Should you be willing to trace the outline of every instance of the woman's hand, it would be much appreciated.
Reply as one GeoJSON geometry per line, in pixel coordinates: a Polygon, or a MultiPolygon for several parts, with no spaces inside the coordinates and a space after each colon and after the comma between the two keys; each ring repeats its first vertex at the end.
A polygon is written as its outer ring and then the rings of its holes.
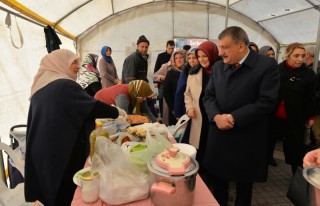
{"type": "Polygon", "coordinates": [[[316,149],[311,151],[306,154],[303,160],[303,165],[304,167],[309,166],[313,166],[320,165],[320,149],[316,149]]]}
{"type": "Polygon", "coordinates": [[[165,80],[165,76],[164,75],[160,75],[160,78],[159,78],[161,82],[165,80]]]}
{"type": "Polygon", "coordinates": [[[122,80],[117,79],[115,79],[114,82],[116,85],[122,82],[120,81],[122,80]]]}
{"type": "Polygon", "coordinates": [[[195,108],[192,108],[188,110],[187,113],[188,117],[192,119],[192,118],[196,117],[196,112],[195,108]]]}
{"type": "Polygon", "coordinates": [[[158,83],[154,83],[154,88],[158,88],[158,83]]]}
{"type": "Polygon", "coordinates": [[[115,107],[118,109],[119,115],[119,116],[126,117],[127,115],[127,113],[125,112],[126,111],[118,107],[115,107]]]}
{"type": "Polygon", "coordinates": [[[314,120],[310,119],[309,119],[306,124],[306,128],[308,128],[308,129],[312,127],[314,123],[314,120]]]}

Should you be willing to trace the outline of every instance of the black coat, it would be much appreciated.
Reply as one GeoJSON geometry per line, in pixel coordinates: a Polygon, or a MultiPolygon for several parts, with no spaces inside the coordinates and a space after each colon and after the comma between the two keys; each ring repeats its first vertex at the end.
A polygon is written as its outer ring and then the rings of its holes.
{"type": "MultiPolygon", "coordinates": [[[[317,75],[316,86],[316,105],[315,107],[316,115],[320,115],[320,61],[318,61],[317,75]]],[[[312,63],[308,65],[307,64],[307,68],[313,70],[313,63],[312,63]]]]}
{"type": "Polygon", "coordinates": [[[174,112],[175,94],[176,92],[178,80],[181,72],[178,71],[172,68],[167,72],[166,77],[163,83],[163,96],[168,106],[169,112],[169,125],[175,125],[177,122],[174,112]]]}
{"type": "Polygon", "coordinates": [[[134,80],[143,80],[147,82],[148,82],[147,76],[148,70],[148,64],[147,60],[149,56],[147,53],[145,57],[141,56],[143,55],[137,50],[126,58],[123,64],[122,77],[121,81],[123,84],[127,84],[134,80]]]}
{"type": "Polygon", "coordinates": [[[38,91],[32,96],[28,116],[26,143],[25,176],[25,197],[27,201],[31,201],[40,200],[45,206],[66,205],[70,205],[77,185],[73,184],[72,176],[79,170],[83,168],[86,159],[89,153],[89,136],[94,127],[95,118],[115,118],[119,115],[116,108],[102,103],[87,94],[75,81],[64,79],[60,79],[50,83],[38,91]]]}
{"type": "Polygon", "coordinates": [[[159,54],[158,55],[155,65],[154,69],[154,73],[155,73],[161,68],[162,64],[164,64],[168,62],[170,60],[171,56],[172,55],[168,54],[165,50],[165,52],[163,52],[159,54]]]}
{"type": "Polygon", "coordinates": [[[315,115],[315,96],[316,80],[316,76],[314,72],[303,65],[299,68],[295,70],[291,70],[286,67],[285,61],[279,64],[280,82],[280,89],[278,101],[278,106],[283,99],[288,119],[291,119],[298,124],[303,125],[306,123],[307,118],[315,115]]]}
{"type": "Polygon", "coordinates": [[[268,116],[275,108],[279,87],[279,76],[277,68],[278,66],[274,59],[250,51],[248,56],[243,63],[240,68],[232,70],[232,65],[224,64],[222,60],[218,62],[213,66],[213,71],[205,91],[204,104],[210,123],[206,152],[204,160],[204,165],[210,174],[218,178],[240,182],[266,181],[268,168],[268,164],[267,145],[268,141],[267,132],[267,122],[268,116]],[[213,117],[218,114],[232,114],[235,120],[235,125],[233,129],[223,131],[219,129],[213,121],[213,117]]]}
{"type": "Polygon", "coordinates": [[[284,61],[279,64],[280,82],[280,89],[278,101],[278,106],[283,100],[287,116],[285,130],[286,137],[284,143],[284,152],[287,163],[295,166],[302,165],[302,159],[306,152],[306,148],[304,147],[305,139],[305,126],[307,119],[315,115],[315,98],[316,76],[313,70],[306,68],[305,65],[297,69],[293,70],[286,67],[286,62],[284,61]]]}
{"type": "Polygon", "coordinates": [[[316,115],[320,115],[320,72],[317,76],[316,85],[316,105],[315,107],[316,115]]]}
{"type": "Polygon", "coordinates": [[[61,41],[55,31],[49,25],[45,27],[44,30],[46,41],[46,45],[48,53],[50,53],[55,50],[60,49],[60,46],[58,45],[62,44],[61,41]]]}

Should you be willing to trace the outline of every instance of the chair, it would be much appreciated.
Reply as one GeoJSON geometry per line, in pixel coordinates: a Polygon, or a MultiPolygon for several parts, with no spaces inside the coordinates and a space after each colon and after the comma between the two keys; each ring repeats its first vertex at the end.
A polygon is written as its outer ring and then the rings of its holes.
{"type": "Polygon", "coordinates": [[[190,118],[185,114],[186,115],[181,116],[181,117],[174,127],[172,133],[173,137],[175,138],[178,143],[181,143],[182,139],[184,134],[190,118]]]}
{"type": "MultiPolygon", "coordinates": [[[[20,156],[22,155],[21,159],[24,159],[25,153],[25,147],[26,131],[27,125],[23,124],[19,124],[21,125],[16,125],[10,128],[10,131],[9,136],[11,141],[10,143],[10,147],[17,152],[20,156]]],[[[20,183],[24,182],[24,178],[22,175],[19,171],[19,170],[12,166],[11,162],[12,162],[10,158],[6,158],[8,159],[7,163],[8,169],[8,174],[10,186],[11,189],[14,188],[20,183]]]]}
{"type": "MultiPolygon", "coordinates": [[[[1,178],[0,183],[0,205],[13,206],[22,205],[25,203],[24,192],[24,183],[21,183],[17,185],[14,189],[9,189],[6,185],[5,183],[1,178]]],[[[2,154],[2,150],[6,152],[8,156],[12,159],[13,165],[15,167],[20,171],[23,176],[24,174],[24,159],[23,159],[18,155],[16,151],[12,150],[9,146],[1,142],[0,143],[0,151],[2,154]]]]}

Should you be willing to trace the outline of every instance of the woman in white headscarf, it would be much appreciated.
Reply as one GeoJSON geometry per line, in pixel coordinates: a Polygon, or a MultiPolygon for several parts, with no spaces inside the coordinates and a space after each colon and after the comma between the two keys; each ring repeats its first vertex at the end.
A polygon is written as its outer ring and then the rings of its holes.
{"type": "Polygon", "coordinates": [[[97,70],[97,65],[98,55],[90,53],[84,58],[84,60],[82,66],[79,71],[77,81],[81,86],[90,96],[94,96],[96,92],[100,90],[102,87],[100,80],[100,74],[98,68],[97,70]]]}
{"type": "Polygon", "coordinates": [[[69,50],[60,49],[44,56],[40,63],[40,67],[32,85],[27,126],[25,170],[25,200],[32,202],[38,200],[47,206],[64,205],[70,205],[76,186],[73,182],[72,178],[75,173],[82,168],[89,153],[89,136],[95,125],[95,118],[114,118],[118,117],[119,113],[118,109],[94,99],[85,92],[78,83],[75,82],[80,66],[80,61],[79,57],[69,50]]]}

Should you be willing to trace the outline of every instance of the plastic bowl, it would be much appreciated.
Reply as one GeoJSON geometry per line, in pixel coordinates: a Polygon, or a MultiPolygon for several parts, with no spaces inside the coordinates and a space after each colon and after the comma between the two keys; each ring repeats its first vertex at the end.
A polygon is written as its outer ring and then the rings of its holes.
{"type": "Polygon", "coordinates": [[[182,152],[186,154],[191,158],[195,160],[196,159],[196,155],[197,151],[195,147],[189,144],[183,143],[173,143],[175,144],[171,144],[175,147],[179,148],[181,152],[182,152]]]}

